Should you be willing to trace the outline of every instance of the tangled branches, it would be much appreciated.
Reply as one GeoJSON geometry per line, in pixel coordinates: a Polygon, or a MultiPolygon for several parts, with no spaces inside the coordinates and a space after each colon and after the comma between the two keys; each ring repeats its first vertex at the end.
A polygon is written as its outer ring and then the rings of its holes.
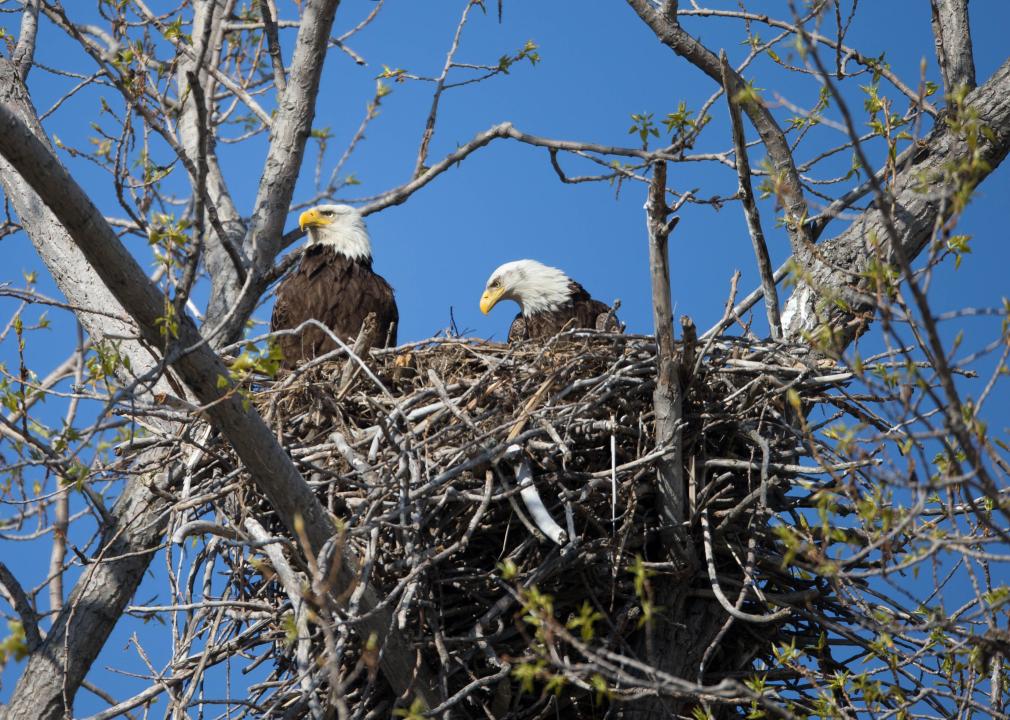
{"type": "Polygon", "coordinates": [[[685,352],[685,403],[682,427],[689,513],[686,545],[678,547],[660,521],[653,480],[658,462],[670,452],[652,442],[655,345],[650,337],[571,332],[542,348],[517,348],[459,340],[426,341],[405,351],[378,351],[367,369],[351,361],[324,362],[279,379],[254,382],[250,395],[343,530],[317,559],[282,527],[226,448],[209,437],[177,501],[173,541],[204,534],[210,538],[192,558],[181,544],[170,564],[174,607],[134,607],[133,613],[175,612],[180,627],[173,676],[192,682],[240,645],[252,671],[267,659],[270,672],[230,705],[235,713],[266,717],[317,716],[331,703],[346,717],[388,716],[393,707],[424,709],[412,693],[398,699],[377,667],[378,639],[355,635],[363,588],[373,586],[417,654],[410,664],[432,669],[436,716],[447,710],[491,717],[588,716],[605,704],[653,698],[695,706],[757,706],[777,714],[822,703],[820,683],[842,667],[823,638],[842,634],[859,648],[871,649],[878,631],[856,621],[851,603],[867,584],[855,576],[879,566],[881,537],[901,553],[893,525],[876,537],[866,521],[844,529],[837,521],[875,491],[872,476],[880,458],[816,440],[810,407],[816,404],[850,416],[866,405],[844,389],[854,372],[820,361],[800,362],[801,349],[727,338],[685,352]],[[681,634],[674,674],[650,664],[657,634],[681,634]],[[348,547],[361,559],[358,585],[337,588],[333,569],[348,547]],[[825,572],[839,548],[856,548],[842,572],[825,572]],[[830,503],[835,524],[820,523],[830,503]],[[211,570],[225,570],[223,584],[211,570]]]}

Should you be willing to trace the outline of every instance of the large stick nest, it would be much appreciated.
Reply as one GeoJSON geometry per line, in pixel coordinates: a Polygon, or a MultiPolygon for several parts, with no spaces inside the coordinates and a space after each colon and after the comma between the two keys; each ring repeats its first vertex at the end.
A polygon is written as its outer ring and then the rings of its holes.
{"type": "MultiPolygon", "coordinates": [[[[823,580],[790,570],[768,518],[798,506],[796,478],[810,472],[799,460],[814,451],[819,463],[829,462],[801,431],[804,402],[818,400],[847,376],[798,362],[794,348],[729,339],[689,349],[683,368],[683,473],[689,517],[678,531],[663,526],[655,477],[672,453],[654,444],[655,343],[648,337],[572,332],[544,346],[512,347],[461,340],[430,341],[406,351],[379,351],[363,364],[343,358],[255,384],[252,399],[343,530],[342,539],[360,560],[362,577],[395,612],[395,631],[407,637],[441,685],[436,692],[465,717],[585,717],[601,713],[599,704],[635,695],[634,680],[606,670],[606,652],[654,662],[658,644],[678,643],[662,653],[681,653],[684,677],[709,683],[744,677],[756,662],[771,661],[771,643],[793,636],[817,637],[818,628],[794,613],[773,622],[732,624],[716,596],[721,591],[741,612],[765,616],[786,605],[822,602],[823,580]],[[530,469],[536,494],[562,533],[551,540],[537,524],[516,480],[530,469]]],[[[297,660],[292,597],[256,550],[221,555],[230,568],[229,592],[235,599],[269,603],[275,614],[256,631],[258,640],[272,642],[273,672],[250,698],[266,717],[307,710],[310,695],[383,717],[412,698],[398,698],[378,668],[373,648],[341,622],[358,613],[356,588],[332,588],[331,636],[310,623],[312,663],[297,660]]],[[[236,463],[220,457],[204,470],[206,487],[239,487],[207,508],[241,534],[246,517],[257,518],[276,538],[287,535],[265,500],[236,463]]],[[[286,557],[297,572],[306,569],[297,538],[287,538],[286,557]]],[[[318,618],[328,611],[314,604],[318,618]]]]}

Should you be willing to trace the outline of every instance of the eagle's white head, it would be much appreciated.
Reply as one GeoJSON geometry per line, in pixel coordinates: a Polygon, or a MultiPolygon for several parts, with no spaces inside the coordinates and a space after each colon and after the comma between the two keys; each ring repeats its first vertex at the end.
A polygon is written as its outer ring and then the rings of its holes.
{"type": "Polygon", "coordinates": [[[554,310],[563,304],[570,298],[571,292],[570,288],[571,280],[560,270],[530,259],[524,259],[506,263],[497,268],[490,276],[480,302],[480,310],[486,315],[501,299],[512,300],[519,304],[523,314],[529,316],[539,312],[554,310]]]}
{"type": "Polygon", "coordinates": [[[302,213],[299,218],[299,225],[302,230],[307,230],[308,236],[307,246],[318,244],[332,246],[340,253],[353,260],[362,260],[371,258],[371,246],[364,220],[358,210],[350,206],[329,204],[316,206],[302,213]]]}

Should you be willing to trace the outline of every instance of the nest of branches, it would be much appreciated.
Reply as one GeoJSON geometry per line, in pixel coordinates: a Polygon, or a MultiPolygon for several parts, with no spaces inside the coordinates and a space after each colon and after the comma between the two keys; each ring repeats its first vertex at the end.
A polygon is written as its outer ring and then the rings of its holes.
{"type": "Polygon", "coordinates": [[[813,618],[834,612],[824,579],[796,570],[769,519],[806,508],[835,459],[827,448],[811,446],[803,406],[828,399],[848,374],[797,360],[796,349],[729,338],[681,349],[681,465],[672,469],[685,487],[685,522],[671,529],[656,478],[671,471],[672,448],[655,444],[656,345],[650,337],[570,332],[543,346],[513,347],[455,339],[426,341],[407,350],[377,351],[366,362],[342,358],[254,384],[252,398],[342,530],[323,566],[350,552],[356,559],[360,581],[351,587],[320,586],[316,561],[304,561],[304,543],[289,537],[255,487],[224,449],[201,472],[203,486],[228,488],[206,507],[244,538],[251,519],[261,525],[260,541],[222,554],[230,568],[227,595],[262,611],[229,613],[237,629],[269,647],[271,673],[250,695],[250,706],[265,717],[291,716],[330,702],[357,716],[388,716],[394,706],[408,709],[415,698],[409,692],[399,696],[376,657],[376,642],[355,632],[364,587],[372,587],[413,654],[409,664],[429,671],[441,709],[478,717],[585,717],[600,713],[600,704],[655,695],[690,695],[689,688],[662,688],[650,667],[723,691],[730,705],[755,700],[742,682],[759,663],[774,664],[773,647],[792,638],[815,641],[822,629],[813,618]]]}

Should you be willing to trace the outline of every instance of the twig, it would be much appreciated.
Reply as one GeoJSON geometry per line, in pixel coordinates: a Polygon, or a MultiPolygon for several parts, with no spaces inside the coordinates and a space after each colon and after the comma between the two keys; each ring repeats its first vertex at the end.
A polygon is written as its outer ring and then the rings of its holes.
{"type": "Polygon", "coordinates": [[[731,92],[729,74],[730,70],[725,51],[721,51],[720,60],[722,68],[722,81],[730,114],[740,195],[762,283],[767,316],[772,338],[780,341],[782,337],[782,330],[778,299],[769,255],[751,182],[751,172],[747,153],[743,127],[738,102],[731,92]]]}

